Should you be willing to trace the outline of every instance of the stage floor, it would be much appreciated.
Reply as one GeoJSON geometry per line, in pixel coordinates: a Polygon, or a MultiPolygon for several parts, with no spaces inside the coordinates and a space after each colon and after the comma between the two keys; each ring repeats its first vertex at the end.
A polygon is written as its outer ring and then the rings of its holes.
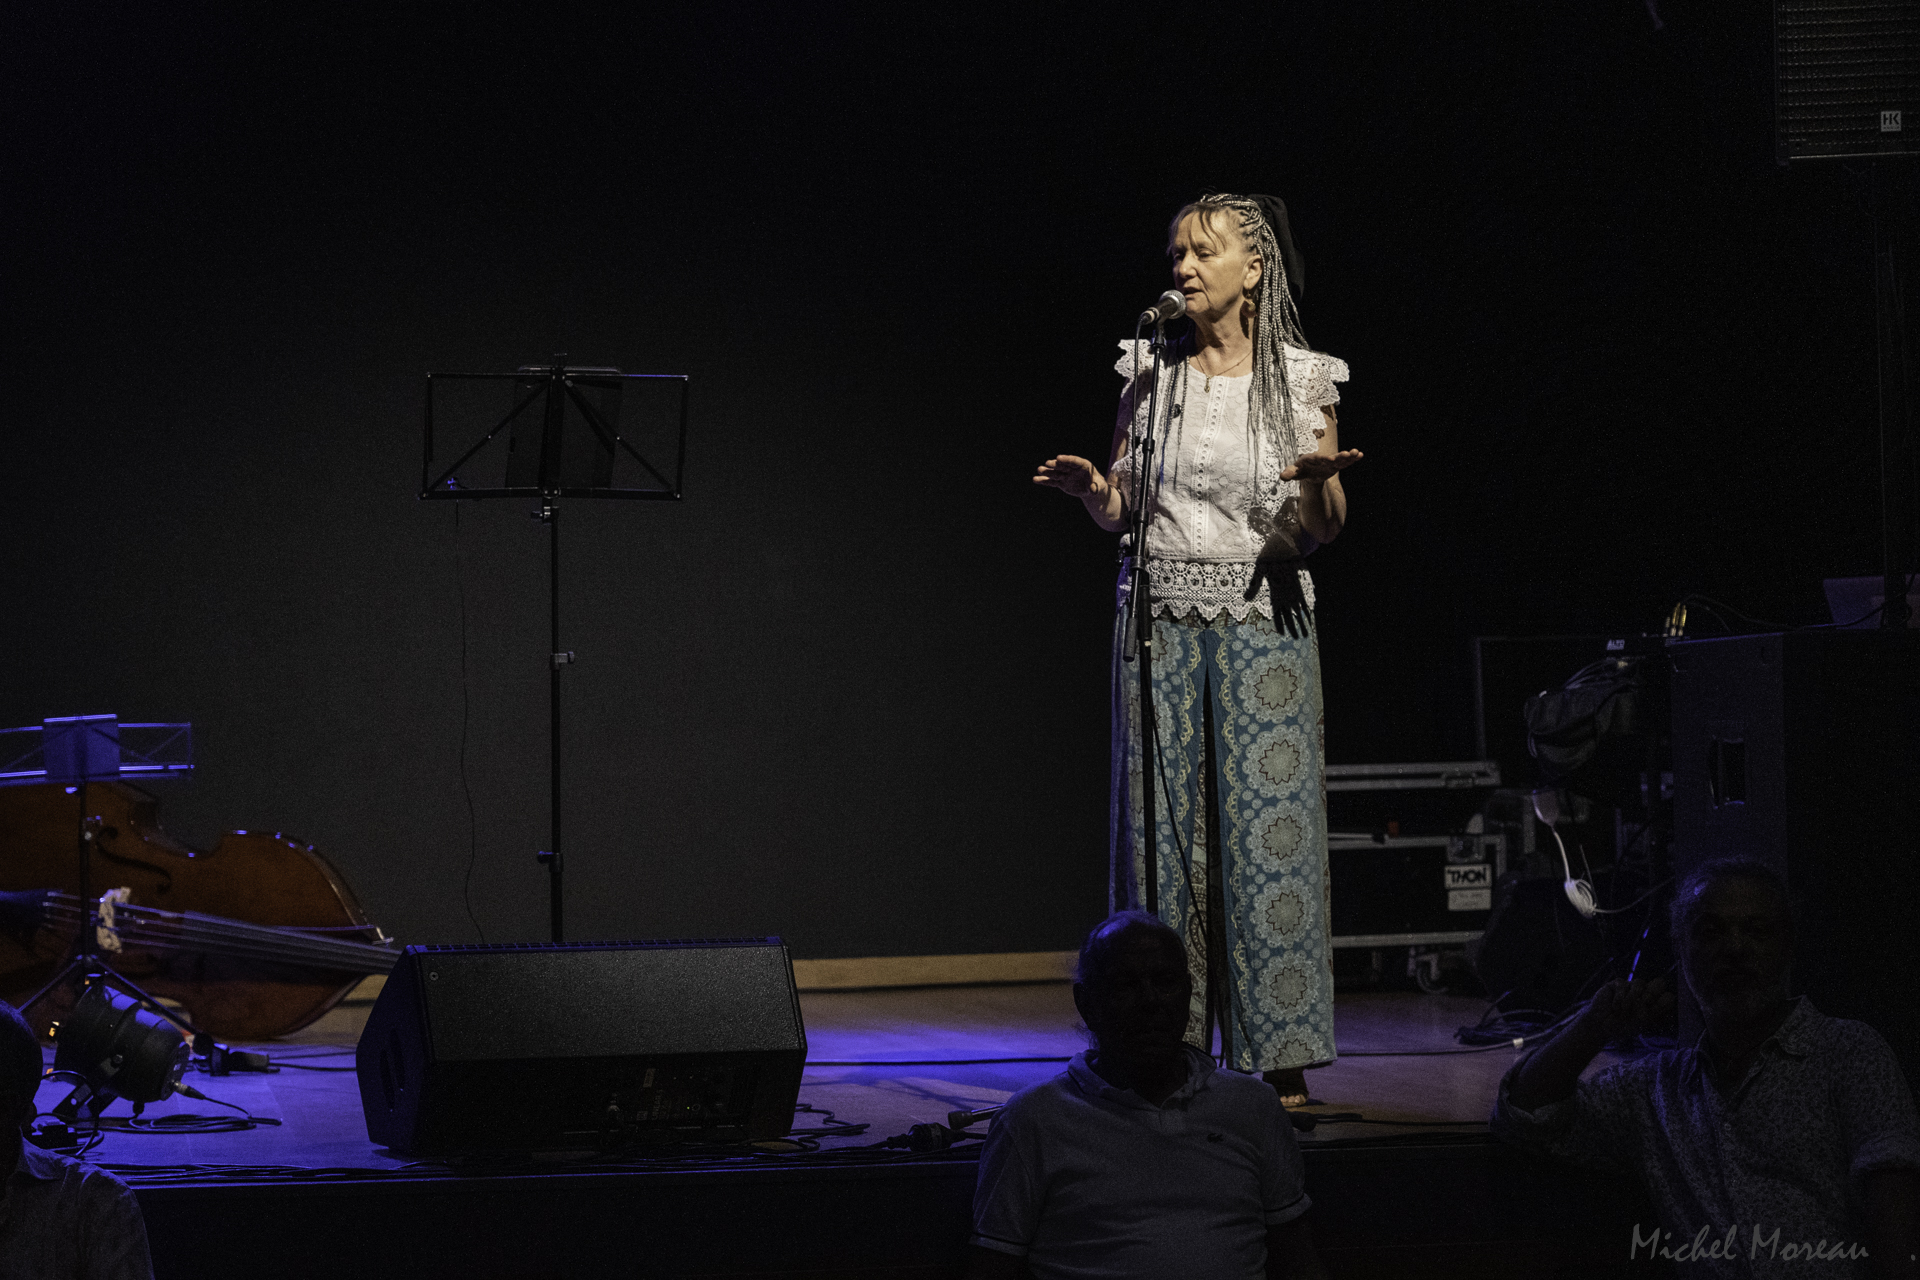
{"type": "MultiPolygon", "coordinates": [[[[950,1108],[995,1106],[1017,1090],[1059,1073],[1066,1058],[1086,1047],[1067,983],[1014,986],[802,994],[811,1055],[802,1101],[834,1110],[841,1119],[872,1122],[875,1132],[898,1133],[914,1122],[941,1119],[950,1108]],[[968,1062],[968,1058],[1054,1058],[1047,1062],[968,1062]]],[[[1481,1000],[1410,993],[1342,995],[1336,1003],[1336,1037],[1342,1059],[1308,1075],[1313,1114],[1360,1113],[1370,1121],[1416,1122],[1422,1129],[1457,1121],[1463,1134],[1483,1129],[1498,1080],[1517,1054],[1510,1048],[1465,1053],[1452,1037],[1456,1027],[1477,1022],[1486,1006],[1481,1000]]],[[[1300,1138],[1310,1143],[1406,1131],[1390,1125],[1342,1123],[1322,1126],[1300,1138]]]]}
{"type": "MultiPolygon", "coordinates": [[[[1067,983],[801,993],[810,1053],[800,1101],[869,1128],[861,1136],[823,1139],[823,1147],[860,1145],[905,1132],[914,1123],[944,1120],[950,1109],[987,1107],[1062,1070],[1065,1059],[1085,1047],[1067,983]]],[[[280,1124],[229,1133],[110,1132],[87,1156],[141,1181],[141,1167],[236,1165],[399,1171],[413,1163],[374,1146],[365,1135],[351,1053],[370,1006],[354,1000],[288,1041],[246,1046],[271,1055],[277,1073],[187,1078],[205,1094],[280,1124]]],[[[1486,1006],[1479,1000],[1412,993],[1367,993],[1339,997],[1335,1029],[1341,1060],[1308,1076],[1315,1114],[1358,1113],[1372,1123],[1334,1122],[1300,1136],[1310,1146],[1455,1125],[1462,1136],[1482,1131],[1497,1081],[1517,1053],[1509,1047],[1465,1053],[1452,1037],[1456,1027],[1477,1021],[1486,1006]]],[[[149,1122],[184,1113],[217,1114],[224,1109],[180,1096],[145,1110],[149,1122]]],[[[41,1107],[52,1106],[69,1086],[51,1082],[40,1092],[41,1107]]],[[[798,1127],[814,1127],[820,1118],[802,1113],[798,1127]]],[[[122,1101],[107,1114],[124,1116],[130,1108],[122,1101]]]]}
{"type": "MultiPolygon", "coordinates": [[[[141,1198],[159,1280],[404,1274],[415,1280],[550,1280],[587,1274],[665,1280],[687,1277],[952,1280],[962,1271],[978,1144],[927,1154],[857,1150],[957,1109],[988,1106],[1055,1074],[1083,1044],[1067,983],[802,993],[811,1056],[799,1099],[867,1130],[820,1140],[821,1151],[669,1154],[655,1148],[638,1158],[414,1163],[376,1147],[366,1137],[351,1053],[371,1003],[349,1003],[289,1041],[252,1046],[273,1056],[277,1073],[188,1078],[207,1095],[279,1124],[230,1133],[165,1132],[167,1115],[220,1115],[221,1108],[181,1097],[148,1108],[143,1119],[159,1131],[111,1131],[86,1157],[126,1177],[141,1198]]],[[[1484,1121],[1512,1047],[1463,1053],[1452,1032],[1480,1018],[1482,1001],[1407,993],[1342,996],[1335,1012],[1341,1060],[1308,1076],[1317,1114],[1360,1113],[1301,1134],[1317,1241],[1335,1280],[1386,1280],[1412,1274],[1495,1280],[1612,1274],[1643,1208],[1608,1185],[1573,1180],[1490,1141],[1484,1121]]],[[[66,1087],[48,1084],[38,1101],[50,1107],[66,1087]]],[[[797,1128],[817,1128],[822,1117],[802,1112],[797,1128]]]]}

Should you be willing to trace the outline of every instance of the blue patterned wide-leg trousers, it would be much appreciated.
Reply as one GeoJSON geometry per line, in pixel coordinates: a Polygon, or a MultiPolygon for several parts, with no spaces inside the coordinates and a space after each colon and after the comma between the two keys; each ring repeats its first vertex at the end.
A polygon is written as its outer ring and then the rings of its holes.
{"type": "Polygon", "coordinates": [[[1147,777],[1155,786],[1157,841],[1150,876],[1141,835],[1143,772],[1134,725],[1139,709],[1137,667],[1114,661],[1115,788],[1124,787],[1126,803],[1114,805],[1113,905],[1151,910],[1183,934],[1196,987],[1188,1037],[1198,1045],[1207,1037],[1209,976],[1227,1065],[1250,1072],[1327,1063],[1335,1058],[1321,693],[1317,645],[1310,622],[1294,637],[1257,614],[1238,624],[1224,613],[1213,621],[1154,619],[1153,677],[1160,759],[1147,777]],[[1209,919],[1222,926],[1212,938],[1209,919]]]}

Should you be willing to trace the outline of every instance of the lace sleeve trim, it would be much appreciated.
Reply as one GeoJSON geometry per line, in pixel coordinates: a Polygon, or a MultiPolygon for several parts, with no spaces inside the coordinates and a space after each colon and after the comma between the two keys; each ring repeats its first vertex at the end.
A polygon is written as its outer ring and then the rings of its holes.
{"type": "MultiPolygon", "coordinates": [[[[1121,354],[1114,367],[1117,373],[1126,380],[1127,385],[1122,389],[1120,413],[1124,415],[1130,405],[1133,410],[1129,434],[1137,439],[1145,429],[1147,402],[1145,396],[1134,396],[1136,342],[1130,338],[1118,341],[1121,354]]],[[[1134,452],[1130,450],[1111,469],[1110,476],[1124,484],[1130,484],[1132,480],[1134,452]]],[[[1153,366],[1150,343],[1142,339],[1138,344],[1139,372],[1143,379],[1150,378],[1153,366]]]]}
{"type": "MultiPolygon", "coordinates": [[[[1122,378],[1131,382],[1135,376],[1135,352],[1136,342],[1132,339],[1122,339],[1117,343],[1122,353],[1115,365],[1115,370],[1122,378]]],[[[1138,343],[1138,367],[1143,373],[1152,369],[1152,357],[1149,342],[1143,340],[1138,343]]]]}
{"type": "Polygon", "coordinates": [[[1341,396],[1334,384],[1350,380],[1347,363],[1324,353],[1289,348],[1289,374],[1293,382],[1292,393],[1296,405],[1315,408],[1339,404],[1341,396]]]}

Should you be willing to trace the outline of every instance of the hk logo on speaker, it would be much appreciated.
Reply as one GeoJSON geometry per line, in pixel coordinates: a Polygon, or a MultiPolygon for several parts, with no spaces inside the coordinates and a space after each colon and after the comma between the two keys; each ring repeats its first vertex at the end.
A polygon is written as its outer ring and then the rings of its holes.
{"type": "Polygon", "coordinates": [[[1899,132],[1903,131],[1902,118],[1902,110],[1882,110],[1880,114],[1880,132],[1885,133],[1899,132]]]}

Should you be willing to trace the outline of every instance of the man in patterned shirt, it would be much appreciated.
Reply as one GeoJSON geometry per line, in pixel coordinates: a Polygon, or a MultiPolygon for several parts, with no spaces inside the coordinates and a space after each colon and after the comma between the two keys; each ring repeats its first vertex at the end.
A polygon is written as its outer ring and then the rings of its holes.
{"type": "Polygon", "coordinates": [[[1667,1258],[1685,1274],[1724,1276],[1803,1276],[1920,1277],[1920,1126],[1911,1092],[1886,1041],[1866,1024],[1821,1016],[1806,999],[1789,996],[1792,924],[1787,888],[1767,866],[1748,858],[1708,863],[1688,876],[1675,894],[1671,924],[1684,978],[1704,1014],[1706,1029],[1698,1045],[1624,1062],[1582,1082],[1581,1074],[1605,1044],[1640,1031],[1674,1002],[1661,983],[1609,983],[1558,1037],[1513,1066],[1501,1083],[1491,1123],[1497,1135],[1591,1168],[1641,1177],[1662,1218],[1616,1243],[1634,1259],[1667,1258]]]}
{"type": "Polygon", "coordinates": [[[0,1001],[0,1167],[11,1172],[0,1184],[0,1276],[72,1280],[153,1280],[143,1217],[127,1185],[98,1167],[48,1152],[23,1141],[23,1127],[33,1117],[35,1097],[44,1066],[38,1038],[13,1007],[0,1001]]]}

